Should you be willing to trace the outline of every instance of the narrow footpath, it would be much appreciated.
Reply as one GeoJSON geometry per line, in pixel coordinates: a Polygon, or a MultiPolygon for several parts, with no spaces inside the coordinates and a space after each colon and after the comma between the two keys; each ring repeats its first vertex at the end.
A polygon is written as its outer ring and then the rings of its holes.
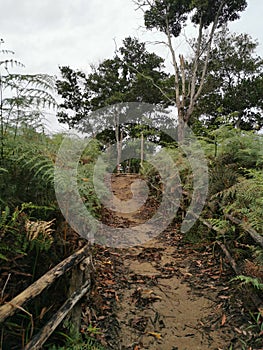
{"type": "MultiPolygon", "coordinates": [[[[242,349],[240,339],[246,332],[242,327],[243,310],[241,302],[236,294],[235,286],[228,282],[231,278],[231,270],[214,249],[213,245],[201,243],[197,244],[186,242],[176,225],[169,226],[162,234],[138,246],[116,249],[110,248],[98,251],[99,258],[95,262],[98,273],[98,287],[93,299],[96,303],[94,310],[99,325],[105,332],[104,344],[115,350],[137,350],[141,349],[160,350],[227,350],[242,349]]],[[[113,227],[128,227],[143,224],[156,208],[154,202],[150,199],[137,211],[126,213],[104,210],[104,222],[113,227]]],[[[134,182],[139,179],[139,175],[115,175],[112,179],[112,190],[115,196],[123,202],[132,198],[131,187],[134,182]]]]}

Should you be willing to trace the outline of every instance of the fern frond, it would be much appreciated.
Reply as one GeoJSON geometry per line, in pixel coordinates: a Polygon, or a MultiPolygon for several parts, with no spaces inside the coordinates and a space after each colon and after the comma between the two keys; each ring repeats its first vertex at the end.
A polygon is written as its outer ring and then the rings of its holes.
{"type": "Polygon", "coordinates": [[[44,235],[43,236],[51,241],[53,241],[52,233],[55,231],[50,227],[53,225],[54,221],[54,219],[52,220],[47,222],[45,221],[33,221],[27,220],[25,224],[25,228],[27,233],[27,237],[29,240],[33,240],[38,238],[40,235],[44,235]]]}
{"type": "Polygon", "coordinates": [[[249,277],[249,276],[240,275],[230,280],[233,281],[240,281],[242,285],[243,284],[247,285],[248,284],[252,285],[253,287],[259,290],[263,290],[263,283],[260,282],[258,278],[249,277]]]}

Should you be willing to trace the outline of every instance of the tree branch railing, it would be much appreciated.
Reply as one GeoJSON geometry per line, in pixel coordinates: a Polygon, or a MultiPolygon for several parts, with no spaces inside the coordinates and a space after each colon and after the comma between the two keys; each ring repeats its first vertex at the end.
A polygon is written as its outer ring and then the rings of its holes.
{"type": "MultiPolygon", "coordinates": [[[[231,267],[235,273],[237,275],[243,274],[241,269],[237,264],[233,257],[231,255],[226,245],[218,240],[214,241],[221,249],[225,255],[231,267]]],[[[263,316],[263,306],[262,299],[255,295],[248,293],[249,297],[262,316],[263,316]]],[[[214,226],[208,221],[201,217],[196,218],[203,224],[212,230],[213,230],[221,234],[225,233],[220,229],[214,226]]],[[[236,221],[232,220],[234,219],[230,215],[231,219],[230,221],[238,225],[242,224],[241,220],[236,219],[236,221]]],[[[251,228],[247,227],[247,230],[242,226],[244,230],[248,233],[249,233],[249,229],[251,232],[251,228]]],[[[260,237],[258,233],[257,232],[255,238],[256,238],[260,237]]],[[[255,242],[259,243],[256,239],[255,242]]]]}
{"type": "Polygon", "coordinates": [[[87,281],[84,285],[71,296],[52,317],[49,321],[33,338],[25,347],[24,350],[37,350],[41,348],[45,342],[57,327],[78,302],[90,289],[91,285],[90,281],[87,281]]]}
{"type": "Polygon", "coordinates": [[[0,323],[4,322],[9,317],[13,315],[18,311],[24,310],[22,306],[37,296],[53,283],[57,279],[69,271],[73,270],[72,274],[77,273],[77,268],[79,265],[79,273],[83,273],[84,282],[82,278],[81,283],[73,287],[76,288],[62,306],[52,317],[44,327],[33,338],[25,347],[24,350],[40,350],[44,343],[62,321],[76,305],[81,298],[86,294],[87,294],[91,287],[91,278],[87,278],[87,271],[88,269],[92,270],[92,260],[88,255],[90,252],[90,245],[86,244],[85,246],[65,259],[41,277],[22,292],[12,299],[0,307],[0,323]]]}
{"type": "Polygon", "coordinates": [[[229,214],[224,213],[225,217],[230,221],[235,224],[241,226],[245,232],[249,234],[253,240],[263,248],[263,237],[252,228],[248,225],[245,222],[245,221],[239,219],[229,214]]]}

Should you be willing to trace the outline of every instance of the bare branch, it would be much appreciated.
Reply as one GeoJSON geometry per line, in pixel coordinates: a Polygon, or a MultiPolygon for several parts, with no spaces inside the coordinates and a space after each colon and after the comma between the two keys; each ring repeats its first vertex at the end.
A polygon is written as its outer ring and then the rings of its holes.
{"type": "Polygon", "coordinates": [[[194,104],[200,95],[202,91],[204,85],[205,77],[207,71],[209,59],[210,58],[211,50],[214,34],[218,24],[220,14],[226,2],[226,0],[223,0],[220,5],[214,21],[213,23],[209,37],[208,44],[206,52],[207,52],[207,55],[205,60],[199,87],[194,97],[193,98],[193,104],[194,104]]]}
{"type": "Polygon", "coordinates": [[[201,16],[199,26],[199,30],[197,44],[196,51],[195,55],[193,68],[192,73],[191,89],[190,100],[190,104],[192,104],[194,98],[196,83],[197,73],[199,60],[200,58],[201,45],[202,39],[203,29],[202,18],[201,16]]]}
{"type": "Polygon", "coordinates": [[[133,3],[138,6],[137,7],[135,10],[137,11],[138,10],[143,10],[141,11],[145,12],[143,9],[143,7],[147,6],[145,5],[151,6],[152,6],[152,5],[149,0],[141,1],[143,0],[133,0],[133,3]]]}
{"type": "Polygon", "coordinates": [[[185,67],[185,63],[183,55],[181,55],[179,56],[180,62],[180,66],[182,78],[182,100],[181,105],[182,103],[182,108],[186,107],[185,106],[186,89],[186,84],[185,67]]]}
{"type": "Polygon", "coordinates": [[[145,79],[150,80],[153,85],[153,86],[157,88],[167,100],[173,104],[174,102],[174,100],[169,97],[159,85],[154,82],[153,78],[144,74],[134,67],[126,63],[124,64],[128,65],[126,66],[138,74],[145,79]]]}
{"type": "Polygon", "coordinates": [[[175,84],[175,91],[176,103],[178,110],[179,110],[181,106],[180,99],[179,79],[179,71],[175,53],[174,49],[172,44],[171,35],[169,28],[168,16],[166,16],[166,33],[168,41],[168,46],[172,56],[172,63],[174,68],[175,84]]]}
{"type": "Polygon", "coordinates": [[[189,119],[194,107],[195,100],[194,99],[196,86],[197,76],[198,65],[200,57],[201,47],[203,31],[203,27],[202,16],[201,16],[199,25],[199,29],[197,42],[197,46],[196,48],[194,62],[192,72],[192,77],[190,85],[190,101],[189,106],[187,112],[187,119],[189,119]]]}

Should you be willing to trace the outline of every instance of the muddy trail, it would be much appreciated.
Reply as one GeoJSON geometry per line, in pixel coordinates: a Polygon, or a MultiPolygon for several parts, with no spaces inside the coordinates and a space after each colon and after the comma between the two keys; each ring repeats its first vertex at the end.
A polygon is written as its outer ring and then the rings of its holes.
{"type": "MultiPolygon", "coordinates": [[[[97,288],[93,295],[94,310],[89,311],[89,318],[95,317],[97,323],[104,333],[102,340],[107,348],[118,350],[137,350],[141,349],[162,350],[215,350],[242,349],[240,341],[243,335],[248,335],[242,327],[245,316],[234,285],[229,283],[231,276],[231,270],[211,244],[202,244],[194,245],[186,242],[180,233],[178,227],[170,225],[163,233],[136,246],[125,248],[105,248],[97,247],[97,257],[95,261],[97,272],[97,288]]],[[[146,221],[156,209],[156,203],[150,198],[146,203],[137,210],[126,213],[104,210],[104,222],[114,227],[138,227],[146,221]]],[[[133,182],[139,179],[137,175],[114,175],[111,185],[114,195],[121,201],[130,200],[134,194],[131,190],[133,182]]],[[[135,186],[139,186],[141,182],[136,182],[135,186]]]]}

